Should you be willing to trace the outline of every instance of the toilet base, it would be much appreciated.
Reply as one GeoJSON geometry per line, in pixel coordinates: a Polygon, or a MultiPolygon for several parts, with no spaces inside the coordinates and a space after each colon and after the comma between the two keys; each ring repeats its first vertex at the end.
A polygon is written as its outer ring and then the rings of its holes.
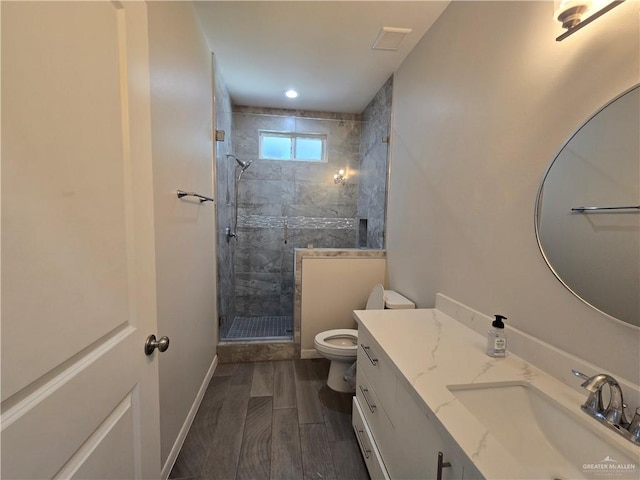
{"type": "Polygon", "coordinates": [[[355,392],[355,389],[351,387],[349,383],[343,379],[350,366],[357,360],[354,358],[346,361],[331,360],[327,382],[327,386],[335,391],[345,393],[351,393],[355,392]]]}

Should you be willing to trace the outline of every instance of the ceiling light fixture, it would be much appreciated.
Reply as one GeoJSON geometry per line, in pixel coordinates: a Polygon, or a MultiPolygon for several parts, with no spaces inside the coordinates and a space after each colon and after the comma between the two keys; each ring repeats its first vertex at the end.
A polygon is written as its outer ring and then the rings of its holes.
{"type": "Polygon", "coordinates": [[[289,90],[285,90],[283,93],[286,97],[290,99],[294,99],[298,97],[299,95],[299,94],[296,90],[292,89],[287,89],[289,90]]]}
{"type": "Polygon", "coordinates": [[[603,2],[596,0],[565,0],[557,1],[554,3],[558,6],[555,11],[555,15],[558,21],[562,22],[562,27],[568,30],[556,38],[556,41],[561,41],[598,18],[612,9],[624,2],[624,0],[614,0],[602,6],[603,2]],[[583,20],[583,16],[588,16],[583,20]]]}

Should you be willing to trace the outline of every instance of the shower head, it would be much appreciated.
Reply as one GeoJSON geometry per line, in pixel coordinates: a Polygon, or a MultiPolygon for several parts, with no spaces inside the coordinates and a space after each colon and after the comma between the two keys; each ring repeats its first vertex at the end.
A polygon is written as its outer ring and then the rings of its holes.
{"type": "Polygon", "coordinates": [[[237,163],[243,171],[244,171],[249,168],[252,162],[251,160],[246,162],[239,159],[235,156],[231,154],[227,154],[228,159],[229,158],[233,158],[237,163]]]}

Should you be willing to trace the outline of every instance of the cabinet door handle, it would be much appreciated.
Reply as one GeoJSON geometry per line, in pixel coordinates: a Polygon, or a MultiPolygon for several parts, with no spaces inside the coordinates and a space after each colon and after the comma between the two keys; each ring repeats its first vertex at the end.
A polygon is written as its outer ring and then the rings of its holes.
{"type": "Polygon", "coordinates": [[[370,458],[371,450],[366,447],[363,439],[361,435],[365,431],[358,429],[356,426],[356,431],[358,439],[362,448],[365,458],[370,458]]]}
{"type": "Polygon", "coordinates": [[[377,365],[378,361],[378,359],[377,358],[373,358],[370,352],[369,353],[370,348],[369,346],[365,346],[365,345],[361,343],[361,348],[363,349],[369,360],[374,366],[377,365]]]}
{"type": "Polygon", "coordinates": [[[359,387],[366,402],[371,412],[371,413],[375,413],[376,405],[376,404],[370,401],[368,397],[368,394],[369,390],[361,385],[359,385],[359,387]]]}
{"type": "Polygon", "coordinates": [[[451,467],[451,463],[449,462],[444,462],[443,459],[443,453],[439,451],[438,453],[437,464],[437,480],[442,480],[442,472],[443,468],[447,468],[451,467]]]}

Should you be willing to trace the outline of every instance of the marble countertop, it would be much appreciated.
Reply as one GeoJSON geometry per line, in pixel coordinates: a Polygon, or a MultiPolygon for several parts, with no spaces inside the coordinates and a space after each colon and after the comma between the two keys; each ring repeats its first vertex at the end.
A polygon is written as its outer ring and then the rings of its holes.
{"type": "MultiPolygon", "coordinates": [[[[541,465],[533,472],[520,465],[504,446],[467,410],[446,387],[452,385],[499,382],[525,382],[547,394],[570,411],[584,416],[585,421],[593,422],[600,437],[605,437],[614,445],[634,458],[639,456],[635,446],[582,413],[580,408],[587,396],[576,391],[513,354],[508,353],[506,358],[493,358],[486,355],[486,338],[435,308],[410,310],[362,310],[353,312],[360,328],[368,330],[392,362],[399,379],[403,381],[427,415],[436,419],[436,428],[447,433],[457,444],[463,453],[486,479],[568,478],[565,474],[555,472],[552,465],[541,465]]],[[[567,432],[567,441],[571,441],[571,432],[567,432]]],[[[603,459],[595,458],[594,463],[603,459]]]]}

